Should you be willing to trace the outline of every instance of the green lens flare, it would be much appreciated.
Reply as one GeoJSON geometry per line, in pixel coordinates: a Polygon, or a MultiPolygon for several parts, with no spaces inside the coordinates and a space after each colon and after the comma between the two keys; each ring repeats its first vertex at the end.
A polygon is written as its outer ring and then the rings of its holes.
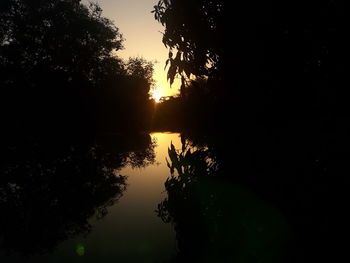
{"type": "Polygon", "coordinates": [[[83,256],[85,253],[85,247],[83,245],[79,244],[78,246],[77,244],[76,251],[76,252],[79,256],[83,256]]]}

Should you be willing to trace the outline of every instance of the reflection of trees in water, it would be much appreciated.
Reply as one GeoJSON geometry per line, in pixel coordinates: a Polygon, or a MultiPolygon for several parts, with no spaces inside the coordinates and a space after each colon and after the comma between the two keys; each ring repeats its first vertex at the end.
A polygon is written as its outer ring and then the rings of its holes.
{"type": "MultiPolygon", "coordinates": [[[[86,235],[90,232],[92,227],[89,222],[90,218],[95,217],[99,219],[106,215],[110,206],[116,203],[126,189],[126,177],[118,174],[118,170],[128,162],[135,163],[140,166],[154,161],[154,145],[148,135],[131,141],[137,142],[139,148],[135,150],[137,154],[127,147],[128,141],[123,141],[124,146],[123,151],[116,149],[111,153],[103,144],[97,144],[93,147],[86,147],[86,145],[63,146],[53,143],[40,143],[33,141],[26,144],[22,143],[9,145],[3,150],[6,158],[2,161],[0,183],[0,208],[2,213],[0,220],[0,247],[9,253],[14,252],[24,255],[45,253],[55,248],[58,243],[78,235],[86,235]]],[[[109,138],[111,144],[119,138],[109,138]]]]}
{"type": "Polygon", "coordinates": [[[220,161],[216,159],[211,148],[186,140],[182,136],[182,149],[177,151],[172,143],[169,149],[169,155],[168,166],[170,170],[170,177],[166,180],[165,185],[168,197],[158,205],[157,212],[164,222],[172,223],[176,232],[178,253],[174,261],[179,262],[222,262],[226,261],[231,262],[280,262],[286,243],[289,231],[285,218],[273,208],[259,199],[249,190],[228,180],[220,167],[220,161]]]}
{"type": "Polygon", "coordinates": [[[128,158],[128,163],[134,168],[140,168],[148,166],[154,163],[155,161],[155,151],[154,153],[155,144],[153,141],[148,148],[142,151],[140,151],[130,152],[128,158]]]}
{"type": "Polygon", "coordinates": [[[111,166],[114,163],[119,163],[123,166],[129,165],[134,168],[138,168],[145,167],[154,163],[155,161],[155,154],[154,150],[156,146],[156,141],[151,138],[148,134],[120,135],[110,135],[106,134],[106,135],[98,137],[96,141],[96,144],[101,146],[106,151],[105,155],[106,160],[108,160],[111,166]]]}
{"type": "Polygon", "coordinates": [[[345,178],[348,170],[349,150],[349,137],[335,132],[324,133],[289,128],[288,132],[282,131],[278,135],[260,131],[253,136],[242,136],[238,140],[231,132],[212,134],[208,137],[188,134],[182,139],[183,147],[176,151],[172,145],[169,150],[169,165],[171,174],[165,184],[168,197],[158,206],[158,214],[164,221],[173,223],[177,235],[178,253],[176,260],[181,261],[191,260],[195,262],[267,262],[315,262],[324,259],[341,258],[344,254],[346,244],[340,238],[346,226],[346,206],[347,186],[345,178]]]}

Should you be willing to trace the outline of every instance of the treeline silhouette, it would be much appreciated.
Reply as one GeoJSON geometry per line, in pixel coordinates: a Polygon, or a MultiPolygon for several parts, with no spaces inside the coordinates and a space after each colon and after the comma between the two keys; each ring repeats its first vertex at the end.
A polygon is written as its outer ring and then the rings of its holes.
{"type": "MultiPolygon", "coordinates": [[[[188,81],[185,89],[183,90],[181,95],[168,97],[161,99],[161,101],[154,106],[152,116],[151,129],[155,130],[178,131],[178,132],[192,130],[198,130],[207,131],[214,128],[213,126],[213,122],[216,117],[215,114],[216,110],[215,108],[216,104],[211,95],[208,86],[206,78],[197,77],[197,79],[188,81]]],[[[226,113],[222,112],[223,116],[226,113]]]]}
{"type": "Polygon", "coordinates": [[[36,134],[55,133],[60,135],[77,133],[94,134],[99,131],[145,130],[150,118],[148,114],[151,108],[148,93],[152,85],[153,63],[140,58],[132,58],[125,62],[116,56],[115,52],[123,48],[123,38],[117,27],[109,20],[103,17],[101,8],[96,4],[92,4],[88,7],[75,0],[51,0],[47,1],[5,0],[0,3],[0,63],[1,107],[2,131],[10,135],[14,132],[36,134]]]}
{"type": "Polygon", "coordinates": [[[231,6],[225,0],[205,1],[160,1],[154,8],[155,18],[165,26],[163,41],[170,49],[168,61],[168,78],[171,84],[177,75],[182,81],[180,99],[172,100],[155,107],[148,94],[152,81],[153,67],[142,59],[123,62],[113,53],[122,48],[123,36],[111,21],[103,17],[101,8],[95,3],[87,7],[79,1],[71,0],[49,1],[3,0],[0,6],[1,17],[0,60],[2,96],[1,111],[4,131],[8,134],[25,130],[34,134],[50,132],[60,133],[133,130],[167,129],[176,123],[177,127],[224,128],[233,118],[236,127],[244,128],[247,133],[261,126],[268,129],[286,127],[296,121],[316,121],[320,126],[331,124],[333,119],[347,117],[346,95],[342,90],[345,67],[343,38],[345,30],[343,1],[286,1],[280,2],[271,0],[248,3],[236,0],[231,6]],[[151,115],[156,110],[156,116],[151,115]]]}

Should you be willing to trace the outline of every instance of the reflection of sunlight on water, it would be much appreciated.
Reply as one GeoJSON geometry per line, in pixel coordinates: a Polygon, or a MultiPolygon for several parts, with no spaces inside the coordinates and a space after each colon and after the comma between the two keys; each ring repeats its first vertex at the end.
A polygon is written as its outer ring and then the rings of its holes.
{"type": "Polygon", "coordinates": [[[103,237],[106,241],[98,243],[100,247],[104,244],[103,249],[108,251],[108,255],[117,254],[119,258],[130,259],[130,255],[133,255],[132,262],[140,262],[145,253],[153,259],[167,259],[176,253],[175,248],[176,239],[174,230],[170,224],[164,224],[155,212],[159,203],[167,196],[164,185],[166,179],[171,175],[165,159],[168,155],[168,149],[172,142],[177,149],[181,149],[181,139],[179,134],[175,133],[151,133],[151,139],[157,143],[154,149],[156,157],[155,163],[149,165],[145,167],[133,167],[129,165],[119,170],[119,174],[127,176],[127,188],[120,200],[110,209],[109,214],[104,220],[103,224],[97,224],[89,239],[94,239],[94,236],[99,237],[103,237]],[[124,245],[117,247],[113,245],[116,243],[124,245]]]}
{"type": "MultiPolygon", "coordinates": [[[[168,149],[172,142],[178,154],[181,154],[184,146],[185,152],[189,151],[192,153],[198,151],[206,152],[210,149],[206,146],[203,145],[199,146],[192,143],[194,142],[187,140],[185,141],[185,145],[182,145],[181,138],[180,134],[176,133],[151,133],[152,140],[156,142],[158,146],[156,149],[156,153],[157,163],[162,163],[164,167],[164,174],[167,174],[169,177],[169,169],[166,163],[166,159],[170,160],[169,159],[168,149]]],[[[215,164],[215,160],[208,155],[206,157],[206,162],[208,165],[208,167],[215,164]]]]}
{"type": "Polygon", "coordinates": [[[151,136],[156,145],[154,150],[156,156],[154,164],[139,168],[135,168],[129,165],[121,169],[119,173],[128,177],[128,182],[127,180],[128,188],[124,197],[119,201],[122,202],[126,199],[131,199],[135,202],[141,202],[141,204],[147,200],[161,198],[164,187],[164,183],[169,174],[169,170],[166,164],[166,158],[168,155],[168,149],[172,142],[177,149],[181,149],[181,142],[180,135],[175,133],[152,133],[151,136]]]}
{"type": "MultiPolygon", "coordinates": [[[[180,134],[174,133],[152,133],[151,135],[152,139],[156,141],[157,146],[155,150],[156,152],[156,161],[166,166],[167,168],[165,160],[168,156],[168,149],[170,146],[172,142],[176,149],[181,149],[182,146],[181,141],[180,134]]],[[[170,171],[166,171],[167,174],[170,171]]]]}
{"type": "MultiPolygon", "coordinates": [[[[119,175],[127,176],[127,186],[121,198],[114,204],[108,208],[108,214],[101,220],[91,219],[91,223],[93,227],[92,231],[86,236],[80,236],[62,243],[53,253],[49,259],[60,259],[60,262],[73,262],[77,260],[84,260],[84,262],[110,262],[110,259],[118,259],[122,262],[169,262],[171,257],[176,254],[176,236],[172,225],[163,222],[156,212],[159,203],[163,201],[167,194],[165,190],[164,184],[166,180],[170,175],[165,159],[168,155],[168,149],[172,142],[177,149],[181,149],[181,139],[179,134],[171,133],[150,133],[152,140],[157,142],[154,149],[155,155],[155,161],[144,167],[136,166],[129,164],[115,172],[119,175]]],[[[59,262],[55,260],[49,262],[59,262]]]]}

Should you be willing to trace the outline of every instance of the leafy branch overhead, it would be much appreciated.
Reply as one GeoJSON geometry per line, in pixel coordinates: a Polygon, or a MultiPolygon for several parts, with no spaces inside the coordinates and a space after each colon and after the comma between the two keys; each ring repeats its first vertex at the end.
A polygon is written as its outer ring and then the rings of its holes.
{"type": "Polygon", "coordinates": [[[166,62],[168,69],[167,77],[172,85],[177,74],[181,76],[183,84],[186,78],[190,78],[191,74],[198,76],[207,76],[214,75],[219,70],[224,51],[217,45],[222,37],[223,26],[223,20],[222,15],[224,4],[224,0],[217,0],[213,1],[205,0],[194,1],[176,0],[161,0],[153,8],[154,18],[164,26],[165,30],[163,34],[163,42],[166,47],[170,49],[169,56],[166,62]],[[175,49],[177,54],[172,53],[175,49]]]}

